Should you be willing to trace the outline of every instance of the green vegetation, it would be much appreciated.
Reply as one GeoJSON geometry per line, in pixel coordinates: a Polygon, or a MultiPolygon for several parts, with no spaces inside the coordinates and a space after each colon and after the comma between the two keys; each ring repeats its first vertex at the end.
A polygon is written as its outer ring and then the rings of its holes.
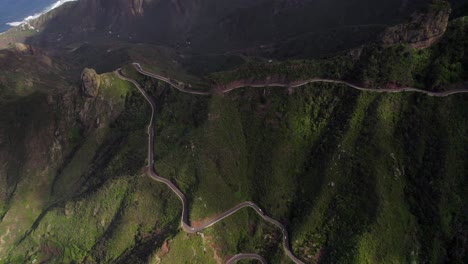
{"type": "Polygon", "coordinates": [[[467,33],[468,23],[468,17],[461,17],[450,22],[447,32],[441,40],[430,48],[422,50],[416,50],[409,47],[401,46],[386,48],[382,48],[377,46],[365,48],[361,57],[354,71],[357,76],[359,81],[366,83],[371,86],[384,86],[389,83],[393,83],[404,86],[413,86],[421,88],[447,90],[449,84],[457,84],[465,81],[468,77],[468,63],[464,55],[465,51],[468,50],[468,37],[467,33]]]}
{"type": "MultiPolygon", "coordinates": [[[[466,199],[463,184],[467,168],[460,157],[465,156],[467,124],[464,120],[463,95],[445,99],[431,98],[413,94],[377,95],[329,85],[315,85],[297,89],[289,95],[286,89],[243,89],[222,97],[195,97],[183,94],[157,82],[145,82],[153,94],[157,95],[158,109],[156,135],[156,168],[161,175],[172,178],[190,198],[192,223],[196,224],[229,208],[240,201],[252,200],[260,204],[267,213],[285,222],[291,232],[293,248],[300,257],[311,262],[317,259],[324,263],[429,261],[438,262],[443,259],[461,261],[456,245],[464,215],[459,208],[466,199]]],[[[281,254],[280,233],[246,209],[204,232],[208,243],[200,237],[177,234],[181,202],[163,185],[139,176],[146,157],[146,127],[150,114],[148,105],[137,91],[129,91],[123,100],[125,108],[101,136],[87,136],[61,173],[72,181],[80,178],[77,184],[54,184],[70,197],[46,209],[40,217],[32,215],[33,228],[10,253],[9,262],[19,263],[36,259],[64,263],[75,261],[106,262],[144,261],[148,258],[175,261],[183,259],[209,263],[215,251],[221,258],[241,252],[259,252],[273,263],[284,263],[288,259],[281,254]],[[162,256],[151,245],[162,246],[163,242],[174,235],[168,246],[174,250],[162,256]],[[200,253],[193,257],[192,249],[200,253]]]]}
{"type": "MultiPolygon", "coordinates": [[[[466,263],[467,183],[468,129],[466,95],[435,98],[414,93],[396,94],[363,93],[344,86],[328,84],[314,84],[295,89],[271,88],[246,88],[206,97],[182,93],[159,81],[140,75],[130,64],[122,68],[125,75],[138,81],[157,101],[155,136],[155,169],[162,176],[169,178],[188,196],[191,224],[199,225],[240,202],[250,200],[260,205],[267,214],[284,223],[290,233],[293,252],[309,263],[466,263]]],[[[205,74],[212,69],[196,69],[205,63],[228,68],[241,62],[235,57],[223,60],[204,58],[185,72],[180,61],[171,61],[179,55],[172,50],[154,46],[117,43],[107,53],[108,44],[84,44],[62,57],[49,58],[42,54],[19,53],[11,50],[0,51],[0,141],[0,177],[0,263],[209,263],[243,252],[260,253],[271,263],[290,263],[282,250],[282,234],[278,229],[266,223],[250,209],[245,209],[196,235],[186,235],[180,228],[181,202],[167,187],[146,177],[147,131],[151,110],[145,99],[131,83],[122,80],[112,73],[100,75],[100,87],[96,97],[81,98],[74,75],[85,65],[105,70],[136,60],[146,68],[187,82],[204,84],[190,74],[205,74]]],[[[253,60],[234,70],[208,75],[212,83],[226,83],[241,79],[263,80],[269,77],[287,81],[317,77],[344,79],[379,87],[407,85],[430,89],[443,89],[468,79],[466,67],[467,19],[460,17],[452,21],[445,37],[430,49],[416,50],[404,45],[386,48],[369,46],[357,51],[322,60],[299,60],[269,63],[253,60]]]]}
{"type": "Polygon", "coordinates": [[[238,80],[256,80],[260,81],[271,78],[286,82],[316,78],[325,78],[342,79],[362,84],[371,88],[411,86],[431,90],[449,90],[451,85],[456,87],[468,78],[468,63],[465,54],[468,49],[468,17],[460,17],[450,22],[446,33],[441,40],[428,49],[419,50],[403,45],[383,48],[379,45],[369,45],[348,54],[341,54],[334,57],[318,60],[296,60],[281,62],[272,62],[268,63],[252,61],[234,70],[215,73],[209,76],[213,83],[225,84],[238,80]],[[356,58],[356,52],[361,54],[356,58]]]}
{"type": "MultiPolygon", "coordinates": [[[[111,74],[101,75],[101,85],[97,98],[87,99],[76,98],[81,110],[81,123],[67,117],[67,108],[75,106],[66,101],[54,101],[63,94],[45,95],[40,91],[1,105],[8,115],[2,115],[2,124],[17,124],[0,128],[16,149],[9,154],[22,162],[21,166],[29,166],[33,168],[24,172],[13,163],[9,168],[9,174],[13,176],[2,189],[2,195],[9,198],[2,204],[1,241],[0,249],[2,253],[0,263],[48,262],[57,263],[124,261],[135,257],[134,251],[142,250],[149,256],[148,248],[160,244],[177,229],[180,212],[180,203],[169,190],[145,177],[140,177],[146,158],[146,127],[151,109],[135,88],[111,74]],[[60,109],[55,112],[51,110],[44,113],[41,109],[48,109],[51,101],[60,104],[60,109]],[[59,120],[57,131],[51,130],[55,120],[59,120]],[[63,134],[63,141],[48,142],[63,134]],[[38,152],[39,157],[24,154],[38,152]],[[49,156],[54,162],[47,162],[49,156]]],[[[137,254],[145,260],[144,254],[137,254]]]]}
{"type": "Polygon", "coordinates": [[[150,240],[160,244],[167,235],[170,226],[172,230],[177,226],[180,207],[175,197],[170,198],[171,193],[146,178],[131,176],[110,180],[96,192],[85,195],[78,200],[67,202],[64,206],[48,211],[34,230],[11,254],[11,261],[21,263],[20,258],[24,256],[27,261],[46,260],[56,263],[66,263],[87,261],[93,263],[107,262],[121,258],[125,258],[129,250],[150,240]],[[26,257],[21,252],[30,252],[26,257]]]}
{"type": "MultiPolygon", "coordinates": [[[[417,175],[430,175],[430,169],[422,171],[414,168],[419,157],[413,157],[404,150],[408,146],[429,144],[419,142],[421,133],[437,133],[438,137],[457,141],[460,146],[466,143],[466,137],[462,137],[467,124],[463,121],[463,95],[444,99],[432,98],[414,94],[378,95],[371,93],[361,93],[348,88],[331,85],[314,85],[298,89],[288,96],[286,89],[241,89],[228,95],[209,98],[186,95],[155,82],[151,85],[146,80],[147,89],[158,96],[158,112],[155,147],[157,156],[156,167],[159,173],[174,180],[189,197],[191,205],[191,220],[196,223],[224,211],[239,201],[252,200],[258,203],[271,215],[287,223],[293,237],[293,247],[298,255],[307,260],[320,259],[322,263],[379,262],[402,262],[426,259],[427,252],[432,252],[434,246],[428,240],[448,250],[457,238],[456,227],[463,222],[460,211],[449,205],[456,218],[448,217],[449,212],[437,211],[419,216],[414,212],[414,208],[426,208],[425,201],[432,205],[442,203],[423,195],[428,186],[416,187],[411,179],[417,175]],[[419,219],[433,219],[437,215],[445,219],[445,237],[438,235],[437,229],[429,230],[419,219]],[[426,122],[415,127],[414,119],[436,121],[458,132],[448,135],[442,125],[435,127],[426,122]],[[436,117],[423,109],[439,109],[436,117]],[[416,107],[420,116],[416,117],[411,111],[416,107]],[[452,116],[450,121],[443,119],[447,115],[452,116]],[[418,233],[432,237],[419,237],[418,233]]],[[[253,244],[260,236],[255,234],[245,236],[240,231],[252,221],[252,216],[241,213],[208,230],[224,255],[239,252],[271,252],[260,244],[253,244]]],[[[456,200],[463,201],[461,186],[464,179],[457,176],[467,169],[460,164],[452,171],[441,169],[440,186],[444,188],[435,187],[438,193],[454,193],[456,200]]],[[[430,153],[442,152],[455,157],[462,157],[465,151],[461,147],[453,152],[444,152],[443,143],[430,153]]],[[[443,251],[435,253],[433,260],[452,257],[453,253],[443,251]]],[[[270,261],[284,260],[282,256],[270,255],[270,261]]],[[[439,158],[429,157],[423,164],[434,162],[439,158]]],[[[447,160],[442,167],[451,168],[453,163],[447,160]]],[[[266,232],[272,236],[278,231],[273,229],[266,232]]],[[[428,226],[440,224],[432,222],[428,226]]]]}
{"type": "Polygon", "coordinates": [[[342,55],[337,57],[321,60],[299,60],[280,62],[275,62],[267,63],[259,61],[251,61],[234,70],[224,72],[212,73],[209,77],[213,82],[222,84],[231,82],[236,80],[245,79],[264,80],[268,77],[277,77],[288,81],[303,80],[317,77],[328,78],[344,78],[346,73],[348,73],[352,66],[352,57],[348,55],[342,55]]]}
{"type": "Polygon", "coordinates": [[[120,79],[114,74],[104,74],[100,76],[101,80],[100,85],[100,92],[102,97],[117,100],[117,102],[123,101],[130,92],[134,91],[132,84],[120,79]]]}
{"type": "Polygon", "coordinates": [[[186,71],[179,60],[177,52],[173,49],[161,46],[147,45],[132,45],[129,49],[129,55],[132,59],[132,62],[139,62],[145,70],[152,72],[156,72],[162,75],[179,80],[186,83],[199,83],[199,75],[195,75],[186,71]]]}
{"type": "Polygon", "coordinates": [[[75,127],[70,129],[68,137],[70,142],[71,142],[73,148],[79,144],[83,139],[82,133],[78,127],[75,127]]]}
{"type": "Polygon", "coordinates": [[[468,61],[465,54],[468,49],[468,17],[461,17],[451,22],[447,31],[443,39],[431,49],[433,59],[428,71],[429,73],[427,81],[436,87],[446,85],[452,83],[458,83],[464,81],[468,78],[468,72],[467,65],[468,61]]]}
{"type": "Polygon", "coordinates": [[[60,89],[57,87],[64,87],[68,84],[59,76],[62,74],[61,68],[53,69],[50,58],[42,54],[30,54],[29,49],[23,52],[13,49],[0,50],[0,70],[2,74],[0,77],[0,103],[12,102],[22,97],[24,98],[29,96],[34,97],[35,93],[47,93],[60,89]]]}
{"type": "Polygon", "coordinates": [[[215,253],[212,247],[211,247],[209,239],[204,236],[189,235],[184,233],[180,233],[172,239],[168,241],[167,248],[166,250],[170,252],[163,252],[164,249],[159,252],[153,256],[153,263],[158,263],[158,260],[164,263],[179,263],[183,264],[198,263],[216,263],[215,258],[215,253]]]}

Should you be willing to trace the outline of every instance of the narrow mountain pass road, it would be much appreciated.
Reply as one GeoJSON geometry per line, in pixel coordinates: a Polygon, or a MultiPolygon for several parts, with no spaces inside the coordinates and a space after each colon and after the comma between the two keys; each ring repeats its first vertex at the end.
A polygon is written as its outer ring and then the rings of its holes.
{"type": "MultiPolygon", "coordinates": [[[[126,77],[121,73],[121,69],[117,69],[116,73],[118,77],[134,84],[150,104],[152,109],[152,114],[150,123],[148,127],[148,133],[149,137],[148,144],[148,174],[152,179],[165,184],[178,196],[182,203],[181,227],[185,232],[194,234],[214,225],[244,208],[251,208],[264,220],[274,225],[281,230],[283,237],[283,247],[286,254],[294,263],[302,264],[304,263],[293,254],[290,245],[290,240],[287,229],[278,221],[266,215],[262,209],[254,203],[249,201],[241,203],[212,219],[201,226],[195,227],[190,226],[188,219],[188,202],[186,197],[175,184],[168,179],[157,174],[154,168],[154,137],[155,115],[156,103],[152,97],[134,80],[126,77]]],[[[468,93],[468,89],[456,89],[448,91],[437,92],[433,92],[411,87],[406,87],[394,89],[386,89],[362,87],[346,81],[320,78],[312,78],[312,79],[283,83],[264,81],[249,81],[249,80],[223,85],[219,85],[213,89],[224,93],[228,93],[236,89],[247,87],[259,88],[264,87],[278,87],[297,88],[312,83],[331,83],[345,85],[358,90],[367,92],[386,93],[412,92],[421,93],[429,96],[442,97],[463,93],[468,93]]],[[[213,92],[205,92],[186,89],[186,85],[182,82],[149,72],[144,70],[139,63],[134,62],[133,65],[140,74],[165,82],[172,87],[184,93],[196,95],[207,96],[214,94],[213,92]]],[[[225,263],[230,264],[245,259],[253,259],[258,260],[263,263],[267,263],[263,257],[257,254],[237,254],[225,263]]]]}
{"type": "Polygon", "coordinates": [[[267,262],[262,256],[255,254],[238,254],[231,258],[225,263],[227,264],[231,264],[241,260],[248,259],[253,259],[257,260],[263,264],[267,264],[267,262]]]}
{"type": "MultiPolygon", "coordinates": [[[[182,203],[181,227],[184,231],[191,234],[197,233],[219,222],[241,210],[244,208],[251,208],[264,220],[274,225],[281,230],[283,238],[283,247],[286,254],[294,263],[301,264],[305,264],[293,254],[290,245],[289,235],[285,226],[278,221],[266,215],[260,207],[254,203],[249,201],[241,203],[212,219],[203,225],[202,226],[194,227],[190,226],[188,219],[188,202],[186,197],[172,181],[157,174],[154,168],[154,137],[156,102],[135,80],[125,77],[122,73],[120,68],[114,72],[120,79],[131,82],[140,92],[145,98],[151,106],[152,112],[151,119],[148,128],[148,175],[156,181],[166,184],[178,197],[182,203]]],[[[267,263],[265,259],[261,256],[256,254],[237,254],[225,263],[233,263],[245,259],[255,259],[260,261],[263,263],[267,263]]]]}
{"type": "Polygon", "coordinates": [[[362,87],[352,83],[346,81],[330,79],[316,78],[311,79],[284,83],[270,82],[251,82],[247,81],[243,83],[233,85],[231,84],[221,85],[216,88],[224,92],[222,93],[227,93],[234,90],[241,88],[250,87],[255,88],[274,87],[297,88],[308,84],[315,83],[326,83],[339,84],[347,86],[357,90],[366,92],[383,93],[395,93],[410,92],[421,93],[429,96],[438,97],[446,97],[451,95],[464,93],[468,93],[468,89],[455,89],[446,91],[436,92],[428,91],[416,88],[410,87],[405,87],[392,89],[388,88],[370,88],[362,87]]]}
{"type": "Polygon", "coordinates": [[[148,72],[144,70],[143,69],[140,64],[135,62],[131,64],[137,69],[137,71],[146,76],[165,82],[170,85],[174,88],[182,92],[195,95],[211,95],[211,93],[209,92],[196,91],[192,90],[186,89],[184,83],[174,80],[171,79],[163,76],[148,72]]]}
{"type": "MultiPolygon", "coordinates": [[[[331,83],[344,85],[365,92],[389,93],[414,92],[436,97],[445,97],[456,94],[468,93],[468,88],[460,89],[454,89],[446,91],[434,92],[412,87],[404,87],[392,89],[386,88],[374,88],[362,87],[347,81],[334,79],[320,78],[311,78],[311,79],[286,82],[255,81],[247,80],[216,86],[213,90],[223,91],[221,93],[228,93],[234,90],[247,87],[257,88],[270,87],[275,87],[296,88],[313,83],[331,83]]],[[[137,70],[140,73],[146,76],[154,78],[165,82],[180,91],[186,93],[198,95],[209,95],[214,93],[206,92],[201,92],[185,89],[185,84],[179,81],[173,80],[163,76],[149,72],[144,70],[139,63],[135,62],[132,64],[137,70]]]]}

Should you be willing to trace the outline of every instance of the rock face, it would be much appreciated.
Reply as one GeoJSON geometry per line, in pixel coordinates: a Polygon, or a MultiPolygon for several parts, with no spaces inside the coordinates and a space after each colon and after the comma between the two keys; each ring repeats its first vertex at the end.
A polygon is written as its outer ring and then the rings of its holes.
{"type": "Polygon", "coordinates": [[[305,40],[328,52],[332,52],[344,46],[358,46],[367,40],[376,41],[383,27],[377,26],[378,31],[373,27],[366,27],[356,44],[350,42],[347,34],[356,35],[354,27],[350,29],[348,25],[385,25],[407,17],[412,13],[426,5],[428,0],[411,0],[402,5],[402,0],[331,0],[163,0],[81,0],[71,2],[58,9],[44,20],[45,27],[34,26],[41,29],[40,33],[28,39],[27,43],[33,46],[62,47],[68,43],[79,42],[84,39],[101,38],[138,43],[154,43],[160,45],[182,47],[195,52],[212,53],[255,48],[267,43],[284,42],[283,39],[292,39],[284,46],[306,46],[308,43],[300,44],[293,36],[304,36],[305,40]],[[339,38],[341,44],[337,45],[333,38],[339,38]],[[321,37],[327,38],[326,42],[316,40],[321,37]],[[338,28],[342,33],[334,31],[338,28]]]}
{"type": "Polygon", "coordinates": [[[29,51],[29,47],[26,45],[22,43],[15,43],[14,45],[14,49],[16,52],[23,53],[27,53],[29,51]]]}
{"type": "Polygon", "coordinates": [[[131,0],[132,9],[131,7],[132,14],[137,15],[143,15],[143,10],[144,12],[143,5],[143,0],[133,0],[132,2],[131,0]]]}
{"type": "Polygon", "coordinates": [[[419,49],[426,48],[430,46],[441,38],[447,29],[449,17],[451,12],[450,3],[443,1],[436,1],[428,10],[428,12],[424,13],[413,14],[409,23],[403,24],[388,28],[383,34],[381,41],[384,46],[390,46],[402,44],[408,44],[414,48],[419,49]]]}
{"type": "Polygon", "coordinates": [[[98,93],[100,84],[100,77],[99,77],[94,69],[91,69],[85,68],[82,73],[81,77],[82,81],[82,92],[84,96],[91,97],[96,97],[98,93]]]}

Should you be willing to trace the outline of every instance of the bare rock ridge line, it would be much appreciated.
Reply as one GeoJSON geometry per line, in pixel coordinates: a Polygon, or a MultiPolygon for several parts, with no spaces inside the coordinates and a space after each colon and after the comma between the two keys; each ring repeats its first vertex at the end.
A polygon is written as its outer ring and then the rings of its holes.
{"type": "MultiPolygon", "coordinates": [[[[293,254],[291,250],[289,236],[286,228],[278,221],[266,215],[260,207],[254,203],[249,201],[239,204],[199,227],[190,227],[188,219],[188,202],[185,196],[175,184],[168,179],[157,174],[154,168],[154,136],[155,114],[156,104],[153,98],[147,94],[145,90],[135,80],[125,77],[119,68],[116,72],[119,78],[130,82],[135,85],[145,98],[150,104],[152,109],[152,114],[148,130],[149,139],[148,140],[148,174],[152,179],[165,184],[176,194],[181,201],[183,206],[181,218],[181,226],[184,231],[191,234],[197,233],[217,223],[234,214],[241,209],[248,207],[253,209],[263,219],[279,228],[282,232],[283,236],[283,247],[286,254],[294,263],[301,264],[305,264],[293,254]]],[[[257,254],[238,254],[228,260],[226,263],[229,264],[245,259],[254,259],[266,264],[266,260],[261,256],[257,254]]],[[[174,87],[172,83],[165,81],[169,83],[174,87]]]]}
{"type": "MultiPolygon", "coordinates": [[[[227,93],[239,88],[250,87],[256,88],[269,87],[277,87],[296,88],[313,83],[331,83],[345,85],[358,90],[367,92],[386,93],[414,92],[436,97],[445,97],[456,94],[464,93],[468,93],[468,88],[447,90],[448,91],[434,92],[412,87],[404,87],[392,89],[386,88],[373,88],[363,87],[344,80],[321,78],[311,78],[311,79],[288,82],[273,82],[263,81],[243,80],[222,85],[217,85],[214,90],[222,91],[222,93],[227,93]]],[[[184,83],[156,74],[144,70],[139,63],[132,63],[138,72],[146,76],[160,80],[167,83],[179,91],[186,93],[198,95],[210,95],[214,93],[210,92],[203,92],[186,89],[184,83]]]]}

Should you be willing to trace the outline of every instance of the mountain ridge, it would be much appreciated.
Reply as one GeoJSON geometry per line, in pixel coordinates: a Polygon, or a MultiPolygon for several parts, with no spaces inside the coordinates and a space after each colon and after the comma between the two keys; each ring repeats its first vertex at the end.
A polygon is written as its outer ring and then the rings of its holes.
{"type": "MultiPolygon", "coordinates": [[[[378,93],[356,90],[337,83],[313,83],[291,89],[276,87],[244,87],[226,94],[216,93],[201,97],[174,88],[174,83],[185,83],[190,91],[243,80],[254,86],[279,80],[289,85],[294,81],[317,77],[356,81],[370,87],[416,86],[440,94],[450,84],[466,84],[467,79],[468,21],[456,4],[442,37],[419,49],[406,40],[410,11],[419,3],[396,0],[377,3],[364,0],[346,1],[274,1],[270,6],[264,1],[159,0],[143,1],[85,0],[65,5],[30,24],[37,30],[17,28],[3,35],[6,49],[0,51],[0,151],[0,263],[48,262],[53,263],[220,263],[240,253],[257,253],[272,263],[290,263],[281,248],[282,233],[251,212],[240,211],[199,234],[186,234],[180,229],[181,205],[171,190],[147,177],[148,122],[152,115],[150,107],[136,88],[120,79],[113,71],[120,68],[125,76],[134,80],[154,99],[154,158],[155,170],[187,196],[189,221],[200,224],[246,201],[253,201],[269,216],[280,221],[289,233],[293,254],[307,263],[462,263],[466,256],[467,166],[466,162],[468,138],[466,95],[459,94],[438,98],[416,93],[378,93]],[[314,5],[335,6],[334,14],[318,9],[324,22],[317,27],[329,32],[328,26],[346,26],[337,32],[342,38],[315,39],[313,20],[294,21],[307,15],[314,5]],[[380,38],[387,25],[399,27],[396,42],[384,47],[380,38]],[[371,22],[380,16],[385,26],[355,26],[355,20],[371,22]],[[164,78],[155,79],[136,70],[131,62],[140,62],[144,70],[164,78]],[[367,7],[362,12],[341,16],[357,6],[367,7]],[[349,48],[339,43],[350,36],[349,48]],[[319,44],[333,47],[314,49],[319,44]]],[[[414,30],[424,37],[427,20],[414,30]]]]}

